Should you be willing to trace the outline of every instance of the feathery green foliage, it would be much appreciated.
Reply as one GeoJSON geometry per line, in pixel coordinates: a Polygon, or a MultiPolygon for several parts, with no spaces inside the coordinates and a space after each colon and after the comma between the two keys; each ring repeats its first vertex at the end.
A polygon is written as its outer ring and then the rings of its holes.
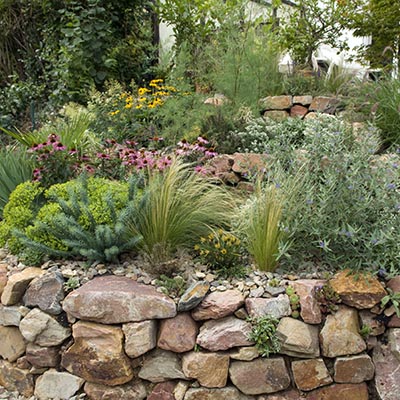
{"type": "Polygon", "coordinates": [[[131,196],[123,207],[119,207],[110,188],[103,194],[103,213],[108,215],[109,219],[108,223],[97,223],[96,208],[92,209],[88,183],[84,177],[78,181],[78,190],[70,185],[67,189],[68,198],[64,199],[62,195],[53,192],[50,196],[52,202],[58,205],[59,212],[55,214],[51,220],[43,221],[36,221],[33,228],[36,236],[47,238],[50,237],[63,246],[63,249],[58,246],[52,246],[50,241],[40,241],[32,239],[32,230],[27,229],[25,233],[21,231],[15,233],[25,246],[44,254],[66,258],[77,256],[83,257],[90,261],[103,262],[117,262],[120,254],[134,249],[140,239],[140,235],[129,235],[125,222],[129,215],[134,214],[137,206],[135,181],[130,184],[134,189],[130,190],[131,196]]]}
{"type": "Polygon", "coordinates": [[[18,148],[6,148],[0,149],[0,218],[2,215],[4,206],[7,204],[10,195],[19,184],[31,179],[33,168],[33,163],[29,156],[18,148]]]}
{"type": "Polygon", "coordinates": [[[132,214],[128,222],[130,230],[134,236],[140,235],[144,238],[140,245],[142,249],[154,263],[167,260],[179,247],[192,247],[198,237],[206,235],[212,227],[223,227],[229,223],[234,204],[231,196],[224,188],[214,184],[204,177],[194,172],[189,165],[175,159],[171,166],[162,173],[151,172],[135,214],[132,214]]]}

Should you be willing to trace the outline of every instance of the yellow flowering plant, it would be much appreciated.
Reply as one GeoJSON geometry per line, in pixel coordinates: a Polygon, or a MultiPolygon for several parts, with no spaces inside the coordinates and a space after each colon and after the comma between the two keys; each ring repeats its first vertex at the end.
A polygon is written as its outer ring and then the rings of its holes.
{"type": "Polygon", "coordinates": [[[245,274],[245,270],[242,264],[242,252],[241,241],[234,235],[222,229],[215,230],[217,231],[212,231],[206,236],[202,236],[197,244],[195,244],[194,249],[200,260],[209,266],[220,275],[227,276],[242,276],[245,274]]]}

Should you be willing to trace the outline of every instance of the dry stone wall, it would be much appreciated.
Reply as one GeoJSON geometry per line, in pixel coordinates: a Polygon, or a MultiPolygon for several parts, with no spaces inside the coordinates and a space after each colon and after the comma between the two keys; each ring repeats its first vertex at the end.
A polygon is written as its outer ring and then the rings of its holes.
{"type": "Polygon", "coordinates": [[[131,400],[322,400],[365,400],[369,399],[398,400],[400,396],[400,320],[391,306],[383,310],[380,305],[388,287],[395,292],[400,292],[400,277],[393,278],[384,285],[374,277],[361,277],[354,279],[345,271],[334,276],[328,283],[341,299],[338,305],[327,297],[322,301],[318,294],[326,281],[318,279],[301,279],[288,282],[300,297],[300,318],[293,318],[289,299],[284,287],[269,286],[266,279],[256,290],[244,291],[245,284],[223,291],[211,291],[207,281],[197,281],[176,301],[149,285],[145,285],[127,277],[113,275],[97,277],[65,296],[62,274],[38,268],[26,268],[7,277],[7,265],[0,265],[1,286],[0,325],[0,385],[10,391],[17,391],[26,398],[49,399],[86,398],[96,400],[114,399],[131,400]],[[270,315],[280,319],[276,334],[282,346],[279,353],[264,359],[248,336],[253,327],[246,317],[255,317],[270,315]],[[369,333],[368,337],[361,336],[360,328],[369,333]],[[333,312],[326,313],[329,304],[333,312]]]}

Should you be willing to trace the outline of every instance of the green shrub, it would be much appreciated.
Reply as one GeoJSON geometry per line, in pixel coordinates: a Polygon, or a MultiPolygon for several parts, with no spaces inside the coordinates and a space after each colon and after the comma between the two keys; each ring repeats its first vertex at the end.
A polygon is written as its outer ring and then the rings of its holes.
{"type": "Polygon", "coordinates": [[[184,164],[178,160],[174,160],[169,168],[163,172],[151,171],[148,181],[143,191],[143,195],[139,203],[137,213],[133,214],[128,223],[133,236],[140,234],[143,238],[141,248],[154,263],[167,260],[180,247],[192,248],[198,237],[208,234],[210,227],[223,227],[229,223],[234,204],[230,195],[224,188],[213,184],[208,180],[193,171],[188,164],[184,164]]]}
{"type": "Polygon", "coordinates": [[[254,341],[257,348],[259,352],[262,357],[269,357],[271,354],[280,352],[281,344],[276,334],[277,327],[279,322],[279,320],[269,315],[265,315],[267,316],[250,318],[248,319],[252,326],[252,330],[249,336],[249,340],[254,341]]]}
{"type": "Polygon", "coordinates": [[[40,199],[44,190],[39,183],[30,182],[26,182],[17,186],[15,190],[10,195],[8,202],[4,208],[3,215],[3,219],[0,223],[0,246],[4,247],[6,244],[14,255],[21,251],[23,247],[19,239],[14,234],[13,230],[15,229],[24,230],[32,223],[40,206],[40,199]]]}
{"type": "Polygon", "coordinates": [[[132,189],[128,190],[128,185],[99,178],[88,179],[82,178],[81,179],[52,187],[45,193],[50,202],[40,210],[32,226],[16,233],[25,246],[44,254],[66,258],[81,256],[91,261],[102,262],[116,262],[121,253],[133,250],[140,239],[138,235],[129,235],[125,222],[129,215],[135,213],[137,204],[135,183],[130,184],[132,189]],[[131,195],[128,199],[128,191],[131,195]]]}

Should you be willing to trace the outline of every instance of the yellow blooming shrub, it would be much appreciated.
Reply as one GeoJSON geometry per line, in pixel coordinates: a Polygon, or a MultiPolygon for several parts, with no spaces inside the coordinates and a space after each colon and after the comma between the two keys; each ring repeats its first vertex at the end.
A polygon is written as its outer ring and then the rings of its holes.
{"type": "Polygon", "coordinates": [[[219,228],[217,231],[212,231],[207,237],[200,237],[199,243],[194,246],[194,250],[202,261],[220,274],[227,276],[236,275],[241,275],[245,272],[242,266],[242,260],[241,241],[234,235],[219,228]]]}

